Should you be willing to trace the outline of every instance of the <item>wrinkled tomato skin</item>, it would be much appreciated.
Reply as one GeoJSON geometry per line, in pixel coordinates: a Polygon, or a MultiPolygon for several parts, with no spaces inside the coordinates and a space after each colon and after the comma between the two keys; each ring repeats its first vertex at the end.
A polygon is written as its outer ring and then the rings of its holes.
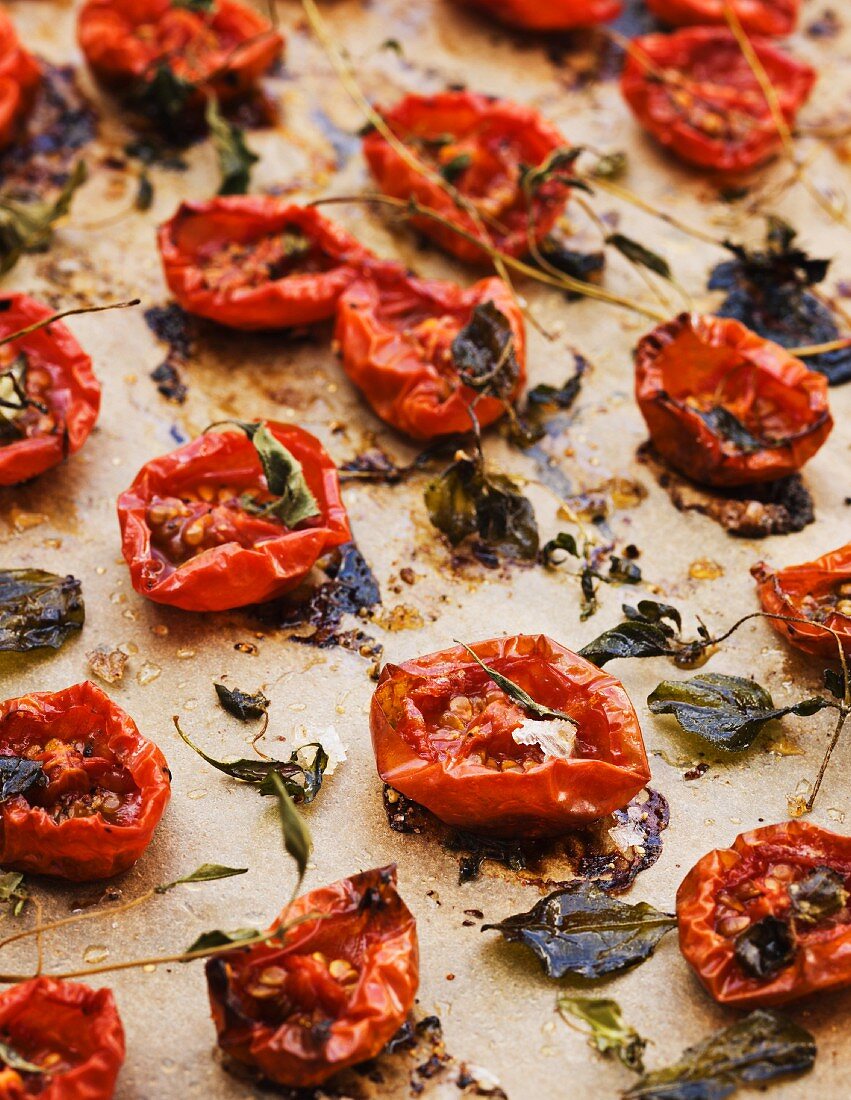
{"type": "Polygon", "coordinates": [[[454,760],[438,753],[427,755],[434,726],[427,714],[450,698],[476,691],[490,681],[484,672],[461,646],[384,668],[371,702],[370,725],[378,772],[386,784],[430,810],[449,825],[501,837],[553,837],[604,816],[626,805],[646,784],[650,775],[638,719],[621,682],[544,635],[520,635],[483,641],[472,647],[480,659],[524,688],[538,702],[568,714],[579,723],[578,738],[582,754],[566,759],[547,757],[530,771],[499,771],[461,757],[454,760]]]}
{"type": "Polygon", "coordinates": [[[566,30],[578,27],[586,27],[612,20],[620,14],[622,7],[620,0],[464,0],[468,5],[490,15],[509,26],[533,31],[566,30]]]}
{"type": "MultiPolygon", "coordinates": [[[[654,448],[670,465],[695,482],[709,486],[732,487],[779,479],[797,471],[821,448],[834,424],[828,407],[826,379],[778,345],[760,337],[736,320],[705,315],[683,314],[670,323],[660,325],[642,338],[635,352],[635,386],[637,402],[647,424],[654,448]],[[707,401],[716,398],[720,386],[725,386],[726,403],[754,398],[771,405],[771,424],[783,430],[778,439],[790,438],[785,444],[753,450],[743,449],[715,432],[688,402],[700,397],[707,401]]],[[[760,413],[761,428],[769,422],[760,413]]]]}
{"type": "Polygon", "coordinates": [[[181,306],[187,311],[233,328],[252,331],[273,330],[311,324],[333,317],[339,297],[361,269],[373,260],[372,254],[344,230],[312,208],[296,206],[268,196],[230,196],[181,204],[174,216],[159,229],[158,243],[167,284],[181,306]],[[264,282],[258,286],[223,289],[206,285],[203,263],[204,254],[231,242],[247,244],[280,234],[289,227],[294,227],[313,243],[331,265],[328,270],[312,273],[297,273],[264,282]]]}
{"type": "MultiPolygon", "coordinates": [[[[24,482],[59,464],[67,454],[77,453],[88,437],[99,414],[101,390],[92,370],[91,359],[83,351],[67,327],[59,321],[4,346],[0,351],[0,368],[9,366],[19,354],[24,353],[32,366],[47,370],[51,376],[51,386],[46,402],[56,422],[55,430],[0,444],[0,486],[10,486],[24,482]]],[[[55,311],[24,294],[0,295],[0,337],[16,332],[51,315],[55,311]]]]}
{"type": "Polygon", "coordinates": [[[79,44],[94,75],[106,86],[120,92],[131,91],[150,76],[157,62],[164,61],[177,77],[204,85],[222,101],[234,100],[248,92],[281,56],[284,40],[257,11],[237,0],[214,0],[210,12],[195,12],[172,4],[170,0],[86,0],[79,12],[77,31],[79,44]]]}
{"type": "MultiPolygon", "coordinates": [[[[463,231],[487,242],[513,257],[528,252],[530,236],[539,243],[554,226],[566,205],[568,188],[552,177],[536,191],[529,204],[519,183],[522,166],[538,167],[554,152],[567,144],[561,133],[530,107],[465,91],[449,91],[430,96],[408,95],[382,116],[402,143],[442,140],[450,134],[454,141],[444,149],[458,148],[473,161],[453,182],[454,188],[482,214],[490,215],[500,226],[485,223],[488,235],[484,235],[474,216],[457,206],[455,199],[434,180],[407,163],[379,132],[373,131],[364,138],[363,151],[369,167],[384,194],[404,200],[412,199],[436,212],[463,231]]],[[[411,224],[449,253],[467,262],[481,263],[488,259],[481,246],[428,217],[412,217],[411,224]]]]}
{"type": "Polygon", "coordinates": [[[21,46],[13,23],[5,9],[0,9],[0,148],[4,148],[13,142],[31,107],[41,80],[41,68],[37,61],[21,46]]]}
{"type": "Polygon", "coordinates": [[[349,540],[351,536],[335,465],[315,437],[295,426],[267,421],[268,430],[301,462],[305,478],[320,507],[320,516],[305,521],[292,531],[282,526],[280,535],[270,537],[266,529],[280,526],[242,514],[236,520],[252,531],[259,524],[266,533],[263,540],[247,547],[235,541],[212,547],[170,570],[152,552],[152,533],[147,517],[147,507],[155,496],[179,495],[182,490],[200,484],[233,484],[244,490],[266,485],[252,442],[241,432],[210,432],[161,457],[149,461],[118,500],[118,514],[122,537],[122,551],[136,591],[152,600],[190,611],[218,611],[267,601],[297,586],[324,552],[349,540]]]}
{"type": "MultiPolygon", "coordinates": [[[[758,597],[763,610],[773,615],[810,619],[805,602],[807,597],[817,598],[833,593],[840,584],[847,584],[851,589],[851,541],[838,549],[810,562],[791,566],[775,571],[764,562],[757,562],[750,570],[757,583],[758,597]]],[[[851,616],[833,610],[822,622],[792,623],[773,619],[768,622],[794,646],[809,654],[830,660],[838,658],[838,641],[828,630],[835,631],[846,657],[851,657],[851,616]]]]}
{"type": "MultiPolygon", "coordinates": [[[[157,745],[142,736],[133,720],[93,683],[87,681],[57,692],[33,693],[0,703],[0,755],[20,756],[29,745],[42,746],[50,740],[70,745],[89,735],[104,734],[110,762],[121,775],[121,784],[132,787],[133,806],[122,821],[110,820],[99,813],[56,820],[43,806],[30,804],[24,794],[7,798],[0,806],[0,864],[7,869],[54,876],[75,881],[88,881],[116,876],[134,864],[147,848],[170,798],[170,774],[164,757],[157,745]]],[[[51,786],[60,791],[75,780],[74,773],[62,768],[51,772],[51,786]]]]}
{"type": "MultiPolygon", "coordinates": [[[[206,968],[211,1009],[220,1047],[231,1057],[258,1070],[271,1081],[294,1088],[318,1086],[341,1070],[376,1056],[400,1028],[414,1002],[419,980],[417,924],[396,890],[396,867],[392,865],[364,872],[309,892],[283,911],[278,922],[294,923],[309,913],[320,914],[320,919],[300,923],[287,932],[285,946],[261,945],[243,949],[207,961],[206,968]],[[256,1017],[257,1002],[242,984],[247,972],[274,965],[295,968],[317,951],[332,959],[344,959],[358,970],[357,982],[346,999],[341,997],[318,1038],[309,1029],[285,1018],[269,1022],[256,1017]]],[[[308,997],[317,990],[315,981],[302,993],[308,997]]]]}
{"type": "MultiPolygon", "coordinates": [[[[732,32],[722,27],[692,27],[668,35],[654,34],[634,39],[621,76],[621,92],[641,125],[668,150],[689,164],[734,176],[755,168],[781,149],[781,139],[761,87],[732,32]]],[[[775,47],[770,41],[756,38],[751,42],[777,93],[778,103],[787,124],[792,126],[800,108],[807,102],[817,78],[814,68],[775,47]]]]}
{"type": "Polygon", "coordinates": [[[676,906],[681,951],[710,995],[719,1003],[743,1009],[786,1004],[815,992],[823,992],[851,985],[851,917],[805,934],[790,965],[771,976],[761,979],[744,973],[734,955],[734,938],[721,935],[714,927],[718,896],[729,884],[748,880],[750,867],[784,863],[810,871],[825,866],[844,876],[846,888],[851,884],[851,838],[802,821],[791,821],[761,828],[737,836],[731,848],[714,850],[703,857],[689,872],[678,889],[676,906]]]}
{"type": "Polygon", "coordinates": [[[112,1100],[118,1075],[125,1057],[124,1030],[110,989],[95,990],[81,983],[38,977],[3,990],[0,994],[0,1032],[8,1043],[27,1060],[38,1064],[39,1057],[52,1053],[63,1055],[61,1071],[39,1075],[21,1075],[10,1069],[0,1070],[0,1100],[23,1100],[36,1095],[41,1100],[112,1100]]]}
{"type": "MultiPolygon", "coordinates": [[[[473,390],[461,384],[451,360],[441,370],[409,331],[408,325],[433,324],[441,334],[440,348],[447,349],[462,328],[468,324],[476,307],[490,301],[508,320],[513,337],[513,351],[519,367],[517,382],[506,398],[513,401],[525,379],[525,330],[523,316],[507,285],[499,278],[484,279],[466,290],[452,282],[416,279],[397,268],[385,274],[374,273],[354,281],[339,301],[335,336],[347,376],[360,389],[379,418],[416,440],[429,440],[442,435],[470,431],[471,423],[468,406],[477,397],[473,390]]],[[[487,395],[476,402],[475,413],[481,427],[491,424],[505,413],[503,401],[487,395]]]]}
{"type": "MultiPolygon", "coordinates": [[[[752,35],[764,35],[770,37],[781,37],[791,34],[797,22],[800,4],[800,0],[732,0],[732,7],[745,31],[752,35]]],[[[647,0],[648,9],[662,21],[675,26],[692,26],[727,25],[725,14],[724,0],[647,0]]]]}

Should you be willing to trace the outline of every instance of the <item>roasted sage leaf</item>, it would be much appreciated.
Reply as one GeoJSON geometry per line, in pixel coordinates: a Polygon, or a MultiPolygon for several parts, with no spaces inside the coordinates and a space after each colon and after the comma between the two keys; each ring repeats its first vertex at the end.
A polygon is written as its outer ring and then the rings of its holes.
{"type": "Polygon", "coordinates": [[[23,254],[42,249],[48,245],[52,237],[54,224],[69,212],[74,194],[87,178],[86,162],[79,160],[57,198],[51,202],[35,201],[24,201],[0,196],[0,274],[4,274],[13,268],[23,254]]]}
{"type": "Polygon", "coordinates": [[[261,934],[257,929],[239,929],[232,931],[223,931],[216,929],[201,934],[186,948],[185,953],[190,954],[201,951],[205,951],[229,945],[236,945],[247,940],[257,939],[261,934]]]}
{"type": "Polygon", "coordinates": [[[46,777],[42,764],[38,761],[11,755],[2,755],[0,759],[0,802],[16,795],[22,794],[35,785],[46,782],[46,777]]]}
{"type": "Polygon", "coordinates": [[[522,688],[514,682],[483,662],[468,644],[456,641],[468,652],[487,675],[509,698],[518,703],[525,712],[531,717],[543,720],[553,719],[565,721],[576,727],[576,721],[564,712],[549,708],[537,702],[522,688]]]}
{"type": "Polygon", "coordinates": [[[672,275],[671,268],[665,259],[634,240],[620,233],[614,233],[605,238],[607,244],[611,245],[627,259],[651,270],[666,279],[670,279],[672,275]]]}
{"type": "Polygon", "coordinates": [[[294,803],[281,777],[275,772],[271,772],[269,778],[278,801],[278,810],[282,831],[285,850],[296,861],[300,883],[304,876],[313,845],[310,832],[302,817],[297,811],[294,803]]]}
{"type": "Polygon", "coordinates": [[[631,1071],[644,1073],[643,1054],[646,1042],[636,1030],[624,1022],[619,1004],[614,999],[576,996],[565,993],[558,995],[557,1010],[570,1026],[577,1027],[573,1019],[586,1026],[577,1028],[588,1036],[589,1044],[604,1055],[612,1053],[631,1071]]]}
{"type": "Polygon", "coordinates": [[[844,885],[844,877],[838,872],[829,867],[820,866],[813,869],[807,876],[790,884],[788,892],[792,905],[792,912],[797,921],[805,923],[816,923],[842,910],[848,902],[849,894],[844,885]]]}
{"type": "Polygon", "coordinates": [[[317,500],[307,484],[301,463],[277,439],[263,422],[231,421],[235,425],[244,431],[253,444],[261,463],[268,489],[274,498],[270,503],[259,504],[249,495],[244,494],[241,500],[242,506],[254,514],[275,518],[291,529],[307,518],[319,514],[320,510],[317,500]]]}
{"type": "Polygon", "coordinates": [[[496,306],[493,301],[487,301],[475,307],[469,323],[459,331],[452,344],[452,359],[462,382],[477,393],[506,399],[516,384],[519,368],[515,354],[513,333],[508,319],[496,306]]]}
{"type": "Polygon", "coordinates": [[[0,651],[22,652],[43,647],[58,649],[72,633],[82,628],[85,616],[80,582],[72,576],[63,577],[46,571],[34,569],[1,569],[0,574],[0,651]]]}
{"type": "Polygon", "coordinates": [[[560,978],[567,974],[596,978],[636,965],[650,956],[663,936],[676,926],[676,917],[657,910],[645,902],[630,904],[611,897],[592,883],[580,882],[554,892],[537,903],[530,911],[511,916],[496,924],[483,925],[482,930],[492,929],[500,932],[506,940],[525,944],[536,954],[549,977],[560,978]]]}
{"type": "Polygon", "coordinates": [[[741,967],[748,975],[762,980],[770,977],[789,966],[794,959],[796,951],[795,940],[789,922],[770,915],[752,924],[735,939],[734,956],[741,967]]]}
{"type": "Polygon", "coordinates": [[[267,713],[270,701],[260,690],[255,693],[248,693],[236,688],[231,689],[220,683],[214,683],[214,687],[220,703],[224,710],[239,720],[244,722],[264,717],[267,713]]]}
{"type": "Polygon", "coordinates": [[[204,863],[193,872],[188,875],[179,878],[169,883],[155,887],[156,893],[163,894],[177,886],[183,884],[206,882],[242,875],[248,873],[248,868],[234,868],[213,863],[204,863]]]}
{"type": "Polygon", "coordinates": [[[217,157],[221,179],[218,194],[223,195],[245,194],[248,190],[252,167],[260,158],[247,146],[242,129],[229,121],[220,113],[218,101],[214,96],[209,96],[205,116],[211,139],[217,157]]]}

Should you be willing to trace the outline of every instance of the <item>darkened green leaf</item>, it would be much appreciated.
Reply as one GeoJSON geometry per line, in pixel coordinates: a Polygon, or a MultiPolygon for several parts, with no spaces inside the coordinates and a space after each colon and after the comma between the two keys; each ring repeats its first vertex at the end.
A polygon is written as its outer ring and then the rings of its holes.
{"type": "Polygon", "coordinates": [[[557,179],[563,183],[572,181],[571,173],[574,164],[583,151],[583,146],[565,146],[554,150],[538,167],[521,166],[520,179],[521,186],[527,194],[532,195],[550,180],[557,179]]]}
{"type": "Polygon", "coordinates": [[[533,699],[527,692],[514,682],[483,662],[468,644],[456,640],[456,644],[460,644],[468,652],[487,675],[506,695],[521,706],[530,717],[544,720],[553,719],[566,721],[575,727],[577,722],[564,712],[546,707],[533,699]]]}
{"type": "Polygon", "coordinates": [[[165,59],[160,59],[137,85],[130,97],[131,105],[162,130],[165,137],[170,140],[186,140],[185,119],[188,104],[192,96],[198,93],[195,84],[177,75],[165,59]]]}
{"type": "Polygon", "coordinates": [[[722,674],[708,673],[683,681],[664,681],[657,686],[648,698],[649,709],[655,714],[672,714],[684,730],[700,737],[717,747],[730,751],[741,751],[749,746],[766,723],[792,713],[802,716],[808,716],[829,705],[826,700],[814,698],[783,708],[775,708],[770,694],[753,680],[722,674]]]}
{"type": "Polygon", "coordinates": [[[761,979],[769,978],[789,966],[794,959],[796,951],[794,936],[788,922],[773,916],[768,916],[752,924],[735,939],[734,955],[741,968],[750,976],[761,979]]]}
{"type": "Polygon", "coordinates": [[[826,689],[837,699],[843,700],[845,696],[845,682],[843,674],[839,671],[831,669],[823,669],[823,682],[826,689]]]}
{"type": "Polygon", "coordinates": [[[563,992],[557,999],[557,1009],[564,1019],[573,1027],[570,1017],[587,1026],[578,1028],[588,1035],[589,1044],[605,1055],[611,1052],[630,1070],[640,1073],[644,1071],[643,1054],[646,1042],[635,1029],[625,1023],[618,1003],[614,999],[573,996],[563,992]]]}
{"type": "Polygon", "coordinates": [[[154,190],[152,181],[146,169],[143,169],[139,175],[136,194],[133,205],[135,210],[142,212],[150,210],[153,204],[154,196],[154,190]]]}
{"type": "Polygon", "coordinates": [[[201,934],[186,948],[185,955],[200,951],[208,951],[212,949],[229,945],[238,945],[242,942],[260,937],[260,931],[253,929],[239,929],[232,931],[212,930],[201,934]]]}
{"type": "Polygon", "coordinates": [[[58,649],[72,633],[82,628],[85,616],[80,582],[72,576],[63,577],[46,571],[34,569],[1,569],[0,574],[0,650],[21,652],[44,647],[58,649]]]}
{"type": "Polygon", "coordinates": [[[171,0],[171,8],[184,9],[198,13],[207,13],[212,11],[214,6],[214,0],[171,0]]]}
{"type": "Polygon", "coordinates": [[[681,630],[682,624],[680,612],[674,606],[646,599],[638,602],[637,608],[626,604],[622,605],[622,609],[626,618],[633,621],[642,621],[650,623],[656,623],[664,626],[666,619],[674,623],[677,631],[681,630]]]}
{"type": "Polygon", "coordinates": [[[475,307],[468,324],[459,331],[452,344],[452,359],[462,382],[478,393],[504,398],[510,394],[516,383],[519,371],[514,349],[514,337],[508,318],[489,300],[475,307]]]}
{"type": "Polygon", "coordinates": [[[299,813],[280,776],[275,772],[270,772],[270,779],[278,800],[278,808],[285,849],[296,863],[300,882],[304,876],[313,846],[309,829],[299,813]]]}
{"type": "Polygon", "coordinates": [[[452,158],[440,167],[440,174],[448,183],[454,183],[472,165],[472,157],[470,153],[462,152],[452,158]]]}
{"type": "Polygon", "coordinates": [[[214,687],[220,703],[224,710],[241,721],[247,721],[260,718],[266,715],[271,701],[260,691],[253,693],[248,693],[236,688],[231,689],[220,683],[214,683],[214,687]]]}
{"type": "Polygon", "coordinates": [[[580,650],[580,655],[602,668],[605,664],[614,659],[647,657],[671,653],[670,638],[661,625],[644,621],[628,620],[603,633],[580,650]]]}
{"type": "Polygon", "coordinates": [[[0,1040],[0,1063],[19,1073],[36,1074],[43,1074],[50,1071],[44,1067],[31,1062],[21,1056],[8,1042],[0,1040]]]}
{"type": "Polygon", "coordinates": [[[403,56],[403,47],[397,38],[388,38],[382,42],[379,48],[382,50],[387,50],[395,53],[399,56],[403,56]]]}
{"type": "Polygon", "coordinates": [[[221,181],[217,194],[224,195],[244,194],[248,191],[252,167],[260,159],[246,144],[242,129],[224,118],[220,112],[218,102],[214,96],[210,96],[207,101],[205,118],[210,132],[210,136],[217,156],[221,181]]]}
{"type": "Polygon", "coordinates": [[[585,621],[597,612],[598,606],[595,581],[595,570],[586,562],[580,574],[581,605],[580,606],[580,620],[585,621]]]}
{"type": "Polygon", "coordinates": [[[641,569],[635,562],[623,557],[612,555],[610,559],[609,578],[620,583],[631,584],[637,584],[641,582],[642,578],[641,569]]]}
{"type": "Polygon", "coordinates": [[[596,178],[611,180],[617,180],[625,174],[628,166],[628,157],[626,152],[619,150],[600,156],[592,171],[592,175],[596,178]]]}
{"type": "Polygon", "coordinates": [[[545,544],[541,552],[542,559],[545,565],[552,566],[559,564],[559,559],[555,556],[560,550],[578,559],[580,555],[574,536],[568,533],[561,532],[545,544]]]}
{"type": "Polygon", "coordinates": [[[613,247],[629,260],[651,270],[666,279],[670,279],[672,274],[669,264],[665,259],[634,240],[620,233],[615,233],[606,237],[606,243],[613,247]]]}
{"type": "Polygon", "coordinates": [[[5,872],[0,875],[0,903],[7,902],[17,895],[23,883],[24,879],[23,874],[15,872],[5,872]]]}
{"type": "Polygon", "coordinates": [[[256,425],[250,437],[260,459],[269,492],[277,499],[265,505],[256,505],[251,509],[262,515],[273,516],[291,529],[307,518],[319,514],[320,509],[317,501],[307,484],[301,464],[275,437],[264,422],[256,425]]]}
{"type": "Polygon", "coordinates": [[[610,897],[595,885],[583,881],[554,892],[537,903],[529,912],[513,915],[496,924],[483,926],[482,930],[491,929],[499,931],[507,941],[523,943],[531,949],[541,961],[548,976],[559,979],[568,973],[593,979],[636,965],[651,955],[661,938],[676,925],[676,917],[661,912],[644,902],[629,904],[610,897]]]}
{"type": "Polygon", "coordinates": [[[771,441],[754,436],[736,416],[723,406],[714,406],[707,410],[694,410],[713,433],[722,439],[733,444],[741,453],[751,453],[773,447],[785,445],[783,440],[771,441]]]}
{"type": "Polygon", "coordinates": [[[807,876],[790,884],[788,891],[792,906],[792,913],[797,921],[805,923],[817,923],[829,916],[842,910],[848,902],[849,894],[844,885],[844,876],[827,866],[820,866],[813,869],[807,876]]]}
{"type": "Polygon", "coordinates": [[[50,243],[55,222],[66,215],[70,209],[74,194],[87,178],[85,161],[79,160],[57,198],[53,202],[25,201],[0,197],[0,274],[4,274],[13,268],[23,254],[41,249],[50,243]]]}
{"type": "Polygon", "coordinates": [[[678,1063],[645,1075],[624,1096],[625,1100],[719,1100],[733,1093],[741,1085],[764,1084],[779,1078],[811,1069],[816,1053],[815,1040],[809,1032],[774,1011],[757,1010],[723,1030],[685,1050],[678,1063]]]}
{"type": "Polygon", "coordinates": [[[193,872],[186,876],[181,877],[169,883],[155,887],[156,893],[163,894],[180,884],[198,883],[218,880],[241,875],[248,872],[248,868],[233,868],[213,863],[204,863],[193,872]]]}
{"type": "Polygon", "coordinates": [[[1,755],[0,760],[0,802],[16,795],[22,794],[35,785],[45,782],[46,778],[42,764],[38,761],[11,755],[1,755]]]}

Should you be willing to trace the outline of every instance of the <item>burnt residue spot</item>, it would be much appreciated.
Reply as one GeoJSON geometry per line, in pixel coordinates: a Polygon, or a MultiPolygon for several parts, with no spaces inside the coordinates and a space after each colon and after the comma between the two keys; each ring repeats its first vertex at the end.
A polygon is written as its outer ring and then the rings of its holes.
{"type": "Polygon", "coordinates": [[[693,781],[702,777],[709,769],[709,764],[705,762],[700,762],[693,767],[687,770],[682,774],[685,781],[693,781]]]}
{"type": "Polygon", "coordinates": [[[832,9],[826,9],[806,27],[805,33],[812,38],[821,39],[831,39],[837,37],[843,29],[843,25],[836,11],[832,9]]]}
{"type": "Polygon", "coordinates": [[[158,391],[169,400],[179,404],[185,401],[187,393],[187,387],[182,378],[181,371],[188,363],[192,350],[192,336],[189,315],[175,303],[164,306],[151,307],[144,312],[145,320],[149,328],[158,339],[167,345],[168,351],[166,357],[149,375],[156,384],[158,391]]]}
{"type": "MultiPolygon", "coordinates": [[[[606,253],[601,251],[584,252],[570,248],[563,240],[550,236],[540,245],[539,250],[543,258],[549,266],[557,269],[571,278],[596,285],[601,285],[606,263],[606,253]]],[[[584,296],[578,292],[567,290],[564,295],[568,301],[579,300],[584,296]]]]}

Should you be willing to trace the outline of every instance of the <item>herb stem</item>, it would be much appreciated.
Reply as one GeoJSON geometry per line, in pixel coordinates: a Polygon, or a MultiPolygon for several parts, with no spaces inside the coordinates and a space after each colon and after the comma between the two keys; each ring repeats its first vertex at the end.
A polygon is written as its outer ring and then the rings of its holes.
{"type": "Polygon", "coordinates": [[[819,344],[796,347],[787,349],[790,354],[798,358],[804,358],[828,353],[845,349],[851,347],[851,337],[845,337],[819,344]]]}
{"type": "Polygon", "coordinates": [[[101,312],[110,310],[127,308],[139,305],[141,300],[136,299],[96,306],[69,308],[55,313],[13,333],[0,337],[0,346],[22,338],[63,319],[70,316],[101,312]]]}

